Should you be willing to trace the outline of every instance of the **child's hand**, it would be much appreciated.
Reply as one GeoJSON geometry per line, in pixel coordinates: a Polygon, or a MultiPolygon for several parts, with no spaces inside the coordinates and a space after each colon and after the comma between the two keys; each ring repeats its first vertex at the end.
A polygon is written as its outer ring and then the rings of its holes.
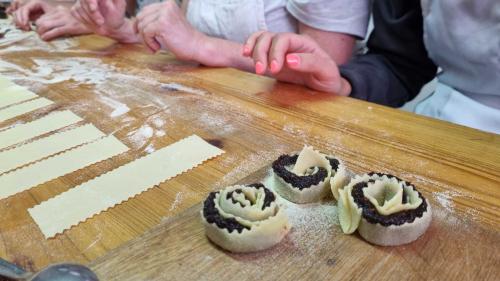
{"type": "Polygon", "coordinates": [[[268,72],[279,80],[295,83],[301,83],[313,89],[345,96],[349,95],[351,89],[349,83],[341,77],[337,65],[325,51],[321,49],[315,41],[307,36],[290,33],[273,33],[260,31],[251,35],[245,44],[243,50],[243,55],[249,57],[253,58],[255,65],[255,70],[257,74],[264,74],[268,72]]]}
{"type": "Polygon", "coordinates": [[[143,41],[152,52],[156,52],[163,47],[175,54],[179,59],[186,60],[196,60],[199,48],[201,48],[204,35],[192,27],[186,19],[180,7],[172,0],[165,1],[167,2],[152,4],[147,6],[139,13],[135,24],[135,28],[142,38],[143,41]]]}
{"type": "Polygon", "coordinates": [[[105,36],[116,37],[126,22],[125,16],[126,6],[126,0],[80,0],[72,7],[71,12],[74,18],[86,25],[96,33],[105,36]]]}
{"type": "Polygon", "coordinates": [[[47,2],[43,0],[30,0],[16,9],[12,14],[15,25],[19,28],[23,30],[27,31],[31,30],[30,22],[37,19],[44,14],[55,8],[47,2]]]}
{"type": "Polygon", "coordinates": [[[43,40],[48,41],[61,36],[87,34],[93,32],[89,28],[72,16],[70,11],[67,7],[59,6],[53,10],[40,17],[36,22],[37,28],[37,32],[43,40]]]}

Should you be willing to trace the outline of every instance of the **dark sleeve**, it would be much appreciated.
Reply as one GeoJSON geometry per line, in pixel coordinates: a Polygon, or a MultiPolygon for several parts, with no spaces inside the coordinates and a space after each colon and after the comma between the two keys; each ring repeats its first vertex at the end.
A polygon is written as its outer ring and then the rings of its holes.
{"type": "Polygon", "coordinates": [[[357,56],[344,65],[340,67],[340,72],[352,85],[351,97],[365,100],[394,107],[399,107],[416,96],[424,85],[435,77],[437,68],[428,56],[423,40],[423,19],[420,0],[375,0],[373,6],[374,29],[370,36],[367,45],[369,51],[365,54],[357,56]]]}

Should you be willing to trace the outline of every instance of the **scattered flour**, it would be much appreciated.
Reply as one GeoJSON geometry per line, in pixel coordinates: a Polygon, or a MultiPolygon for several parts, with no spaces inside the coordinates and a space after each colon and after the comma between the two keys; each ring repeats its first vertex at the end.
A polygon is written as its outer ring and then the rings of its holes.
{"type": "Polygon", "coordinates": [[[171,91],[180,91],[192,94],[199,95],[203,95],[201,96],[207,95],[207,92],[203,90],[191,88],[181,84],[170,82],[172,83],[169,83],[161,84],[161,88],[164,89],[171,91]]]}
{"type": "Polygon", "coordinates": [[[155,149],[153,144],[149,144],[145,149],[145,150],[148,154],[152,153],[156,151],[156,149],[155,149]]]}
{"type": "Polygon", "coordinates": [[[175,210],[178,206],[179,205],[181,204],[184,197],[184,193],[182,192],[178,192],[176,195],[175,200],[173,201],[171,206],[169,210],[170,212],[175,210]]]}
{"type": "Polygon", "coordinates": [[[127,105],[109,97],[105,96],[100,96],[100,100],[107,105],[113,110],[110,115],[110,117],[117,117],[122,115],[128,112],[130,109],[127,105]]]}
{"type": "Polygon", "coordinates": [[[144,125],[135,131],[130,132],[128,135],[130,139],[134,144],[137,148],[142,147],[146,144],[153,135],[154,134],[154,130],[148,125],[144,125]]]}

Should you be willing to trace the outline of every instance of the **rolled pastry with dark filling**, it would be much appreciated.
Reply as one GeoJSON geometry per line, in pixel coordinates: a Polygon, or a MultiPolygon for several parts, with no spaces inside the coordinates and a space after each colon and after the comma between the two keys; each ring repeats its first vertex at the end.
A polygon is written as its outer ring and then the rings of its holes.
{"type": "Polygon", "coordinates": [[[348,179],[347,173],[343,164],[339,160],[332,156],[325,155],[315,150],[309,146],[305,146],[299,154],[291,155],[281,155],[272,165],[274,181],[274,188],[281,196],[290,201],[297,203],[309,203],[319,201],[334,190],[336,191],[347,183],[348,179]],[[331,182],[334,185],[330,188],[331,182]]]}
{"type": "Polygon", "coordinates": [[[231,186],[216,192],[211,192],[204,202],[203,210],[201,212],[202,219],[205,227],[206,234],[210,240],[222,248],[232,252],[251,252],[263,250],[278,244],[289,231],[291,227],[283,207],[278,203],[276,194],[261,184],[253,184],[251,185],[239,185],[231,186]]]}
{"type": "Polygon", "coordinates": [[[344,233],[350,234],[356,231],[366,240],[371,243],[384,246],[392,246],[410,243],[420,237],[427,229],[430,224],[432,217],[430,204],[416,188],[410,183],[402,180],[392,175],[379,173],[371,173],[355,177],[348,185],[339,191],[338,207],[340,224],[344,233]]]}

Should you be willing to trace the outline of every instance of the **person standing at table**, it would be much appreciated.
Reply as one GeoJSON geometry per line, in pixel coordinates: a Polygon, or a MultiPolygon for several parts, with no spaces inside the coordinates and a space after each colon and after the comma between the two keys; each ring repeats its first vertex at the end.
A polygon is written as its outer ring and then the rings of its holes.
{"type": "Polygon", "coordinates": [[[369,51],[340,66],[325,55],[325,51],[315,42],[306,37],[293,34],[256,33],[249,38],[244,49],[245,55],[253,58],[255,64],[274,60],[278,62],[278,69],[273,69],[268,65],[269,73],[281,80],[305,85],[314,89],[357,98],[395,107],[402,105],[416,96],[423,85],[433,79],[439,66],[441,70],[438,74],[438,86],[432,95],[418,104],[415,111],[420,114],[494,133],[500,133],[500,1],[496,0],[471,1],[465,0],[375,0],[373,5],[374,29],[368,42],[369,51]]]}
{"type": "MultiPolygon", "coordinates": [[[[73,15],[97,33],[111,37],[123,42],[144,42],[153,53],[165,47],[180,59],[194,61],[209,66],[233,67],[250,71],[254,66],[250,59],[243,57],[240,50],[245,39],[254,32],[262,29],[277,32],[289,32],[307,35],[321,46],[336,46],[328,49],[328,55],[338,63],[344,63],[351,57],[356,38],[365,37],[369,15],[369,0],[195,0],[183,1],[181,8],[172,0],[146,6],[135,20],[124,19],[123,0],[80,0],[73,10],[73,15]]],[[[257,73],[264,69],[264,65],[257,65],[257,73]]]]}

